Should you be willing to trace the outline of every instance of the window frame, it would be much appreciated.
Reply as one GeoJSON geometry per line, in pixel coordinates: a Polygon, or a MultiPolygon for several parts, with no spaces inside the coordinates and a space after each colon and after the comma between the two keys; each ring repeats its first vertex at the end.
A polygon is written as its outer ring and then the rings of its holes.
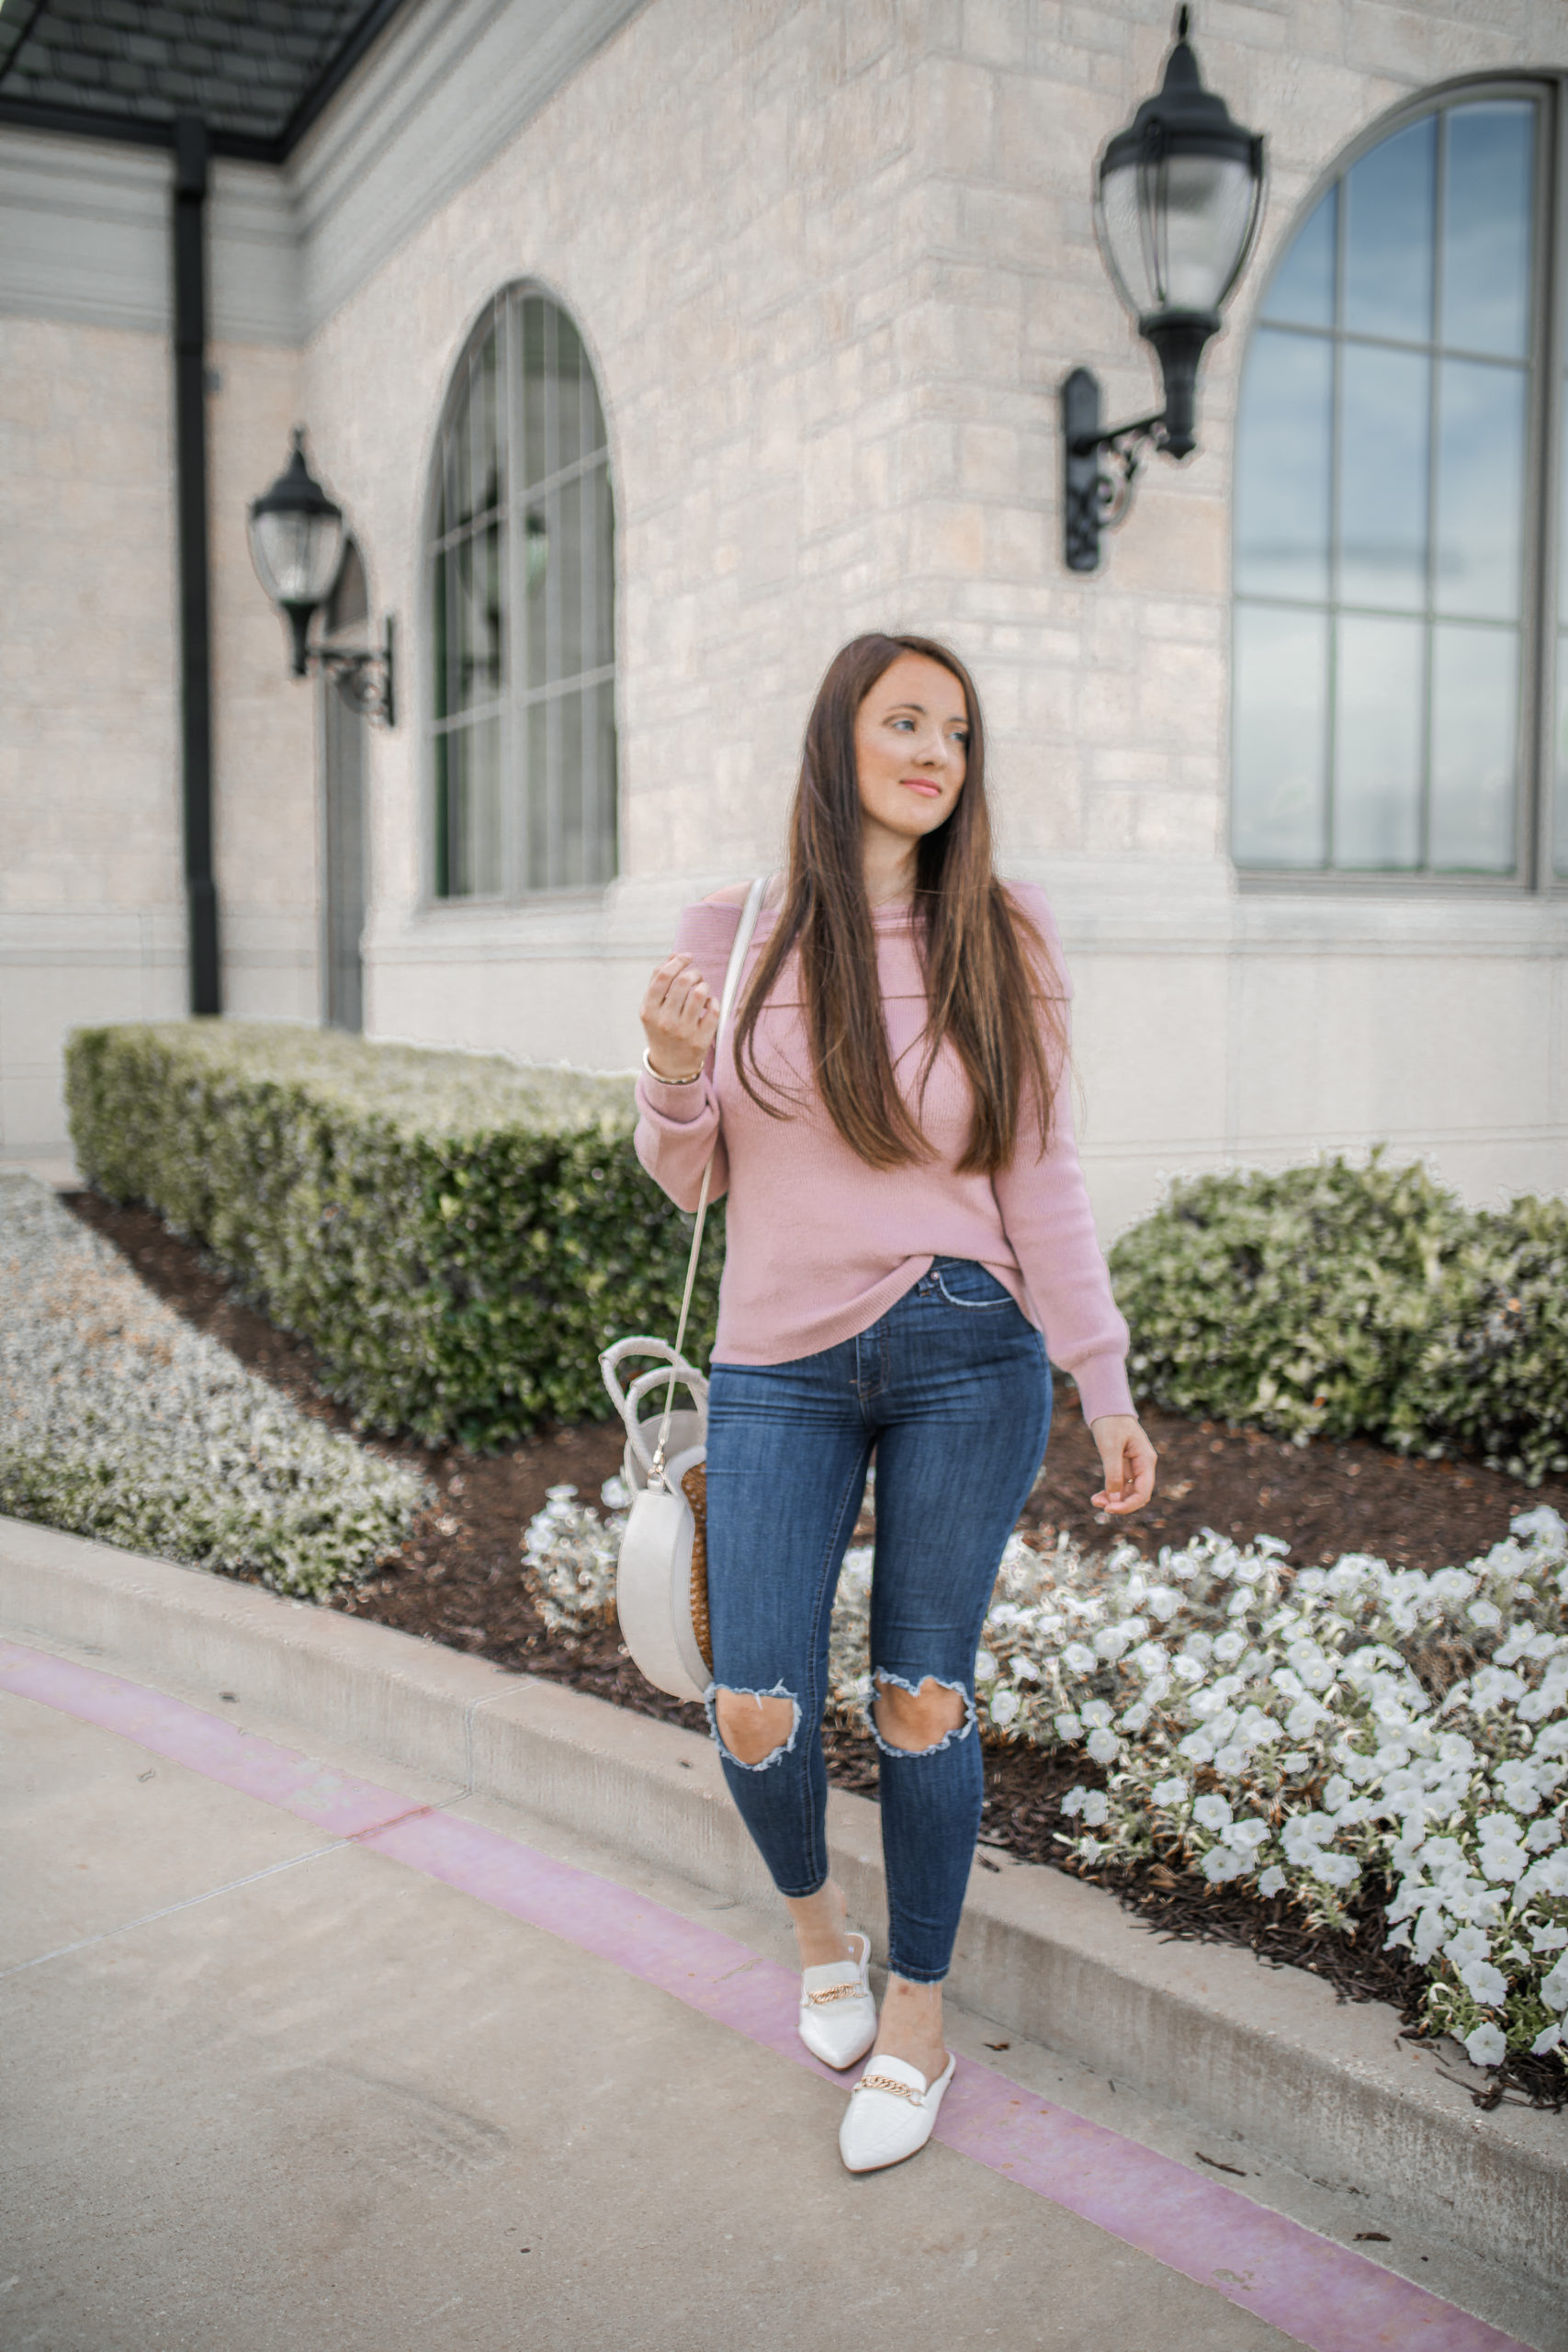
{"type": "MultiPolygon", "coordinates": [[[[1556,643],[1559,628],[1568,629],[1568,582],[1559,605],[1563,451],[1568,395],[1568,73],[1545,69],[1471,73],[1429,86],[1382,114],[1337,153],[1300,199],[1257,290],[1237,368],[1231,455],[1231,582],[1225,853],[1238,890],[1247,895],[1568,899],[1568,875],[1554,874],[1556,643]],[[1535,174],[1532,267],[1532,339],[1526,364],[1532,376],[1525,430],[1514,870],[1508,874],[1446,873],[1390,868],[1288,867],[1243,864],[1235,854],[1236,613],[1245,604],[1294,604],[1295,599],[1249,598],[1235,585],[1237,463],[1240,447],[1243,373],[1255,334],[1263,328],[1331,342],[1337,382],[1347,336],[1337,326],[1330,336],[1267,319],[1265,302],[1297,236],[1320,202],[1365,156],[1410,126],[1470,99],[1494,100],[1529,99],[1537,105],[1540,149],[1535,174]]],[[[1317,607],[1330,618],[1329,730],[1334,723],[1333,618],[1342,607],[1337,599],[1317,607]]],[[[1341,200],[1337,220],[1337,269],[1342,266],[1346,212],[1341,200]]],[[[1337,485],[1339,452],[1337,434],[1332,463],[1337,485]]]]}
{"type": "Polygon", "coordinates": [[[547,909],[598,908],[624,872],[624,817],[620,753],[622,738],[620,625],[623,592],[620,517],[615,488],[618,473],[600,361],[576,311],[551,285],[532,277],[509,280],[484,300],[451,362],[425,466],[419,539],[419,905],[422,914],[476,919],[547,909]],[[436,560],[458,537],[458,526],[437,530],[449,447],[478,356],[492,333],[497,345],[496,380],[498,513],[502,524],[502,684],[495,707],[499,720],[501,887],[490,892],[438,893],[436,741],[451,726],[435,714],[436,560]],[[521,516],[525,496],[515,468],[515,401],[521,382],[524,304],[531,299],[545,301],[567,319],[581,345],[604,424],[603,457],[581,459],[526,491],[528,500],[601,462],[613,511],[609,566],[612,604],[611,662],[535,691],[525,688],[526,560],[521,516]],[[609,875],[601,881],[528,887],[524,882],[526,819],[525,715],[533,701],[596,683],[611,685],[616,752],[609,875]]]}

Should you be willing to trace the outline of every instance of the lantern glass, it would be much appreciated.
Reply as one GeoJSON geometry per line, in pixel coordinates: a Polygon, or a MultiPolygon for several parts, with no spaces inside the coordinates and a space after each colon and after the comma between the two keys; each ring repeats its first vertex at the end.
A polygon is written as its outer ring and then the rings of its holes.
{"type": "Polygon", "coordinates": [[[1119,160],[1101,174],[1096,220],[1108,269],[1125,304],[1139,321],[1163,311],[1215,313],[1233,288],[1247,257],[1259,207],[1261,181],[1249,158],[1209,153],[1170,152],[1119,160]]]}
{"type": "Polygon", "coordinates": [[[264,589],[278,607],[320,606],[331,594],[342,565],[344,543],[344,519],[340,510],[329,505],[312,509],[296,505],[267,507],[260,501],[250,520],[250,542],[254,564],[264,589]]]}

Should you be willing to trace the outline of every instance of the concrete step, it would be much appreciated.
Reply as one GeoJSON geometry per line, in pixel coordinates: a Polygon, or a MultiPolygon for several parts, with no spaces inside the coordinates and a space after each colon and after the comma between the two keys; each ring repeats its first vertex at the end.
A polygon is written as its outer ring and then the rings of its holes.
{"type": "MultiPolygon", "coordinates": [[[[973,1876],[951,1982],[957,2002],[1190,2117],[1206,2131],[1325,2185],[1375,2188],[1381,2212],[1549,2290],[1568,2289],[1568,2119],[1506,2106],[1486,2114],[1469,2097],[1484,2079],[1449,2054],[1400,2041],[1393,2013],[1379,2005],[1341,2005],[1320,1980],[1227,1947],[1161,1942],[1100,1889],[999,1854],[973,1876]]],[[[13,1520],[0,1518],[0,1628],[16,1638],[69,1643],[109,1668],[212,1695],[228,1690],[306,1732],[502,1801],[739,1902],[771,1893],[706,1739],[372,1623],[13,1520]]],[[[877,1807],[837,1790],[829,1795],[829,1849],[854,1915],[874,1923],[885,1912],[877,1807]]]]}

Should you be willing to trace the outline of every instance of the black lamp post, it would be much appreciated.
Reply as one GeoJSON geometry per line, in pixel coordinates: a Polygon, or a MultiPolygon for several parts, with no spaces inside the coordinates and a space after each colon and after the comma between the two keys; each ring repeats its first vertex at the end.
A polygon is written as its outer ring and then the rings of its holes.
{"type": "Polygon", "coordinates": [[[1109,141],[1097,172],[1096,224],[1103,258],[1114,286],[1159,359],[1166,403],[1158,413],[1108,430],[1101,428],[1100,382],[1087,368],[1075,368],[1061,387],[1067,568],[1086,572],[1099,568],[1100,529],[1124,518],[1145,444],[1179,461],[1195,448],[1196,379],[1203,349],[1221,326],[1221,310],[1247,265],[1262,215],[1265,141],[1234,122],[1222,97],[1203,88],[1189,39],[1190,9],[1182,6],[1161,89],[1139,107],[1132,125],[1109,141]],[[1107,453],[1119,471],[1108,471],[1101,459],[1107,453]]]}
{"type": "Polygon", "coordinates": [[[310,474],[305,458],[303,428],[296,428],[289,467],[249,509],[249,537],[253,562],[263,587],[288,621],[291,636],[293,675],[303,678],[312,665],[334,677],[345,699],[364,715],[395,724],[393,623],[387,617],[383,649],[378,652],[310,645],[311,617],[332,594],[341,570],[346,542],[343,512],[310,474]]]}

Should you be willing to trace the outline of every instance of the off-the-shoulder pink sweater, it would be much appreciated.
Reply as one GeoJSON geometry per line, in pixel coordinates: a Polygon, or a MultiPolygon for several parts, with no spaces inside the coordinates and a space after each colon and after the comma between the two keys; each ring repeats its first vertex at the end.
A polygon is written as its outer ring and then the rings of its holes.
{"type": "MultiPolygon", "coordinates": [[[[958,1171],[972,1117],[968,1081],[952,1045],[943,1046],[918,1105],[910,1099],[922,1058],[927,1001],[908,911],[879,909],[874,915],[890,1046],[900,1081],[934,1150],[931,1159],[886,1171],[867,1167],[837,1132],[814,1086],[796,955],[787,960],[756,1027],[760,1069],[790,1089],[787,1117],[770,1118],[739,1085],[728,1031],[716,1068],[712,1054],[701,1080],[682,1087],[640,1078],[636,1149],[645,1169],[681,1208],[694,1209],[708,1151],[718,1133],[711,1197],[728,1194],[728,1239],[714,1360],[744,1364],[779,1363],[818,1352],[868,1329],[924,1274],[936,1256],[984,1262],[1043,1333],[1051,1361],[1076,1380],[1086,1420],[1134,1410],[1124,1366],[1129,1330],[1114,1302],[1076,1148],[1068,1086],[1055,1069],[1050,1146],[1043,1157],[1022,1127],[1015,1161],[994,1178],[958,1171]]],[[[718,996],[740,911],[735,904],[704,901],[684,910],[675,938],[718,996]]],[[[1066,997],[1072,992],[1045,895],[1032,885],[1008,886],[1048,945],[1066,997]]],[[[748,978],[776,919],[764,910],[748,959],[748,978]]]]}

